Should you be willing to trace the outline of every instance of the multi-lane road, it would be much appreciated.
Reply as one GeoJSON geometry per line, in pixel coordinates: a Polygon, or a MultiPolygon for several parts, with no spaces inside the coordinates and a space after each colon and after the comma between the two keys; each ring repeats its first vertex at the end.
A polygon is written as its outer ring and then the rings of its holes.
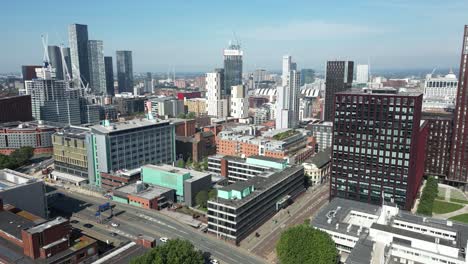
{"type": "Polygon", "coordinates": [[[118,224],[118,227],[111,227],[110,223],[96,224],[95,208],[99,205],[109,201],[104,198],[92,197],[76,193],[60,188],[59,191],[65,195],[62,199],[68,199],[72,198],[75,202],[65,201],[57,201],[57,205],[67,202],[67,206],[62,206],[61,210],[69,210],[69,213],[75,218],[80,219],[80,223],[88,222],[93,225],[98,225],[99,228],[106,227],[109,233],[115,233],[122,237],[129,239],[133,239],[141,234],[155,237],[156,238],[162,237],[187,239],[193,243],[195,247],[204,252],[208,252],[222,263],[233,263],[254,264],[265,263],[265,260],[243,249],[219,240],[209,234],[205,234],[198,230],[180,223],[174,219],[157,212],[118,203],[114,209],[115,212],[124,211],[111,219],[111,222],[118,224]]]}

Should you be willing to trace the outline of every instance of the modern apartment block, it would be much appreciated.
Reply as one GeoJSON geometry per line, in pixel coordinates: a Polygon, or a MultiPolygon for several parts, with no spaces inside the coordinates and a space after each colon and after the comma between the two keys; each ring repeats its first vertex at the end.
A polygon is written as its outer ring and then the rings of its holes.
{"type": "Polygon", "coordinates": [[[249,113],[249,103],[247,89],[248,88],[243,85],[237,85],[231,87],[230,109],[230,115],[231,117],[240,118],[247,118],[249,113]]]}
{"type": "Polygon", "coordinates": [[[31,96],[29,95],[21,95],[19,96],[12,96],[4,97],[0,98],[0,123],[18,121],[32,121],[31,96]]]}
{"type": "Polygon", "coordinates": [[[451,71],[447,75],[443,76],[433,76],[432,74],[428,74],[424,82],[424,90],[423,105],[423,109],[438,109],[442,110],[447,109],[451,109],[455,108],[455,103],[457,94],[458,82],[456,75],[451,71]]]}
{"type": "Polygon", "coordinates": [[[468,25],[465,25],[461,58],[460,67],[460,75],[459,79],[454,120],[454,125],[452,139],[452,147],[451,151],[449,175],[448,175],[447,180],[451,182],[465,184],[468,182],[468,136],[466,124],[468,123],[468,47],[468,25]]]}
{"type": "Polygon", "coordinates": [[[208,171],[212,172],[228,179],[229,183],[234,183],[240,181],[246,181],[268,171],[285,169],[287,166],[286,160],[273,158],[262,156],[251,156],[247,158],[243,158],[232,156],[218,154],[208,157],[208,171]]]}
{"type": "Polygon", "coordinates": [[[67,127],[60,131],[59,131],[52,135],[54,166],[55,171],[57,171],[77,176],[88,179],[88,147],[86,143],[86,136],[90,131],[90,129],[82,127],[67,127]]]}
{"type": "Polygon", "coordinates": [[[65,80],[65,76],[63,67],[61,49],[59,46],[48,46],[47,49],[48,49],[49,61],[51,67],[55,69],[56,77],[56,79],[61,80],[65,80]]]}
{"type": "MultiPolygon", "coordinates": [[[[48,209],[45,185],[43,181],[28,175],[15,171],[7,169],[0,170],[0,199],[5,203],[10,204],[16,207],[46,219],[48,218],[48,209]]],[[[4,208],[1,203],[0,209],[4,208]]]]}
{"type": "Polygon", "coordinates": [[[188,99],[184,100],[184,104],[187,108],[187,112],[190,113],[195,113],[196,116],[202,116],[207,114],[207,99],[203,98],[191,98],[193,99],[188,99]]]}
{"type": "Polygon", "coordinates": [[[429,129],[426,146],[425,169],[424,168],[425,175],[434,175],[444,179],[447,178],[449,172],[450,158],[450,154],[452,145],[453,121],[454,115],[450,112],[422,112],[422,119],[428,122],[428,131],[429,129]]]}
{"type": "Polygon", "coordinates": [[[17,149],[24,147],[32,147],[35,154],[52,154],[53,150],[52,135],[60,128],[55,125],[41,121],[37,122],[33,121],[31,122],[16,122],[4,123],[0,125],[0,154],[8,155],[17,149]]]}
{"type": "Polygon", "coordinates": [[[425,147],[428,130],[427,122],[421,122],[422,93],[397,93],[396,89],[376,90],[370,89],[337,93],[335,97],[335,110],[330,193],[330,197],[339,197],[377,204],[382,204],[382,196],[387,201],[393,200],[404,209],[408,210],[412,207],[422,180],[424,169],[425,147]]]}
{"type": "Polygon", "coordinates": [[[361,84],[367,84],[369,81],[369,65],[365,64],[358,64],[356,67],[356,83],[361,84]]]}
{"type": "Polygon", "coordinates": [[[309,124],[308,123],[307,129],[312,131],[312,135],[316,140],[316,151],[319,152],[323,151],[328,148],[331,148],[332,144],[333,128],[333,124],[332,122],[322,121],[316,121],[309,124]]]}
{"type": "Polygon", "coordinates": [[[246,135],[233,131],[221,131],[218,135],[216,140],[217,144],[217,154],[244,157],[256,156],[257,155],[281,159],[287,159],[290,164],[299,163],[310,157],[315,152],[309,139],[310,137],[310,131],[302,129],[292,130],[284,129],[282,130],[276,130],[265,133],[261,136],[246,135]]]}
{"type": "Polygon", "coordinates": [[[237,244],[251,233],[260,225],[266,221],[298,195],[305,190],[304,185],[304,170],[302,166],[292,166],[284,169],[272,172],[268,170],[269,175],[257,176],[245,181],[240,181],[222,188],[218,189],[216,198],[208,201],[208,231],[216,235],[219,239],[223,239],[231,242],[237,244]]]}
{"type": "Polygon", "coordinates": [[[72,69],[68,70],[72,72],[73,77],[78,85],[80,76],[85,86],[89,83],[90,79],[89,65],[88,56],[88,30],[87,25],[77,24],[71,24],[68,29],[69,35],[69,40],[70,50],[72,69]]]}
{"type": "Polygon", "coordinates": [[[113,64],[113,60],[111,56],[105,56],[104,59],[105,76],[106,84],[106,94],[108,95],[112,95],[112,97],[115,93],[114,86],[114,75],[113,64]]]}
{"type": "Polygon", "coordinates": [[[119,93],[128,92],[133,93],[133,70],[132,51],[116,51],[117,78],[118,80],[118,89],[119,93]]]}
{"type": "Polygon", "coordinates": [[[86,138],[88,146],[88,171],[89,183],[102,186],[100,172],[111,173],[123,169],[134,169],[146,164],[172,163],[175,159],[175,134],[174,127],[169,121],[138,119],[116,123],[111,123],[107,120],[101,125],[90,126],[91,132],[86,138]]]}
{"type": "Polygon", "coordinates": [[[98,94],[103,95],[107,94],[106,74],[105,67],[103,45],[103,40],[88,40],[88,56],[90,76],[90,87],[94,94],[98,94]]]}
{"type": "Polygon", "coordinates": [[[357,263],[361,264],[384,263],[404,263],[465,264],[468,260],[464,251],[468,242],[468,227],[464,224],[459,224],[455,222],[416,215],[401,210],[392,203],[385,203],[381,206],[343,199],[335,198],[319,212],[312,222],[312,226],[328,233],[335,243],[340,256],[340,263],[357,263]]]}
{"type": "Polygon", "coordinates": [[[350,61],[327,61],[326,76],[325,102],[324,113],[324,121],[333,121],[334,117],[333,115],[335,103],[335,94],[339,92],[343,92],[347,89],[351,88],[353,79],[354,62],[350,61]]]}
{"type": "Polygon", "coordinates": [[[206,73],[206,97],[207,99],[206,104],[207,114],[214,117],[221,118],[226,118],[229,114],[229,104],[228,95],[231,94],[226,94],[224,89],[225,81],[225,73],[223,69],[215,69],[215,71],[210,73],[206,73]]]}

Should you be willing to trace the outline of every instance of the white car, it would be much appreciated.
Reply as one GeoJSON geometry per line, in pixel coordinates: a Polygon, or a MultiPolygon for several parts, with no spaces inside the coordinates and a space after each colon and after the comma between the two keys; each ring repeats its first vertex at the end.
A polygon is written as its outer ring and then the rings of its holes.
{"type": "Polygon", "coordinates": [[[219,264],[219,261],[216,259],[211,259],[210,262],[212,264],[219,264]]]}
{"type": "Polygon", "coordinates": [[[159,240],[164,243],[166,243],[169,239],[166,237],[161,237],[159,240]]]}
{"type": "Polygon", "coordinates": [[[114,223],[112,221],[111,226],[113,227],[117,227],[120,225],[116,223],[114,223]]]}

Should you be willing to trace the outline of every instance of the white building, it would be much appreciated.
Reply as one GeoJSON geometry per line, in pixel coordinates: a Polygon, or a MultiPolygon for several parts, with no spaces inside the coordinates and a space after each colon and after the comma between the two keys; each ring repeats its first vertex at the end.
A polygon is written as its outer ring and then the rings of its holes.
{"type": "Polygon", "coordinates": [[[232,86],[231,90],[230,107],[230,112],[232,117],[239,118],[246,118],[248,117],[249,105],[248,97],[246,89],[246,87],[242,85],[235,85],[237,86],[232,86]]]}
{"type": "Polygon", "coordinates": [[[207,108],[207,112],[209,116],[213,116],[219,118],[226,118],[229,114],[229,99],[223,94],[224,76],[224,69],[216,69],[215,72],[209,73],[206,74],[206,86],[207,108]]]}
{"type": "Polygon", "coordinates": [[[287,85],[281,86],[277,88],[277,100],[276,104],[277,108],[276,117],[276,129],[289,128],[293,128],[297,126],[299,121],[299,107],[300,85],[300,72],[295,70],[291,70],[288,74],[283,73],[283,77],[286,77],[288,81],[287,85]]]}
{"type": "Polygon", "coordinates": [[[381,263],[411,263],[415,264],[424,263],[467,264],[468,260],[465,253],[468,240],[468,226],[450,221],[415,215],[405,211],[401,211],[394,205],[384,204],[382,207],[356,201],[339,198],[335,198],[324,208],[318,214],[312,222],[313,226],[329,234],[334,241],[341,257],[341,262],[346,263],[374,264],[381,263]]]}
{"type": "Polygon", "coordinates": [[[282,86],[287,86],[289,82],[289,76],[291,69],[292,62],[291,61],[291,56],[289,55],[284,55],[282,61],[282,86]]]}
{"type": "Polygon", "coordinates": [[[369,65],[363,64],[358,64],[356,70],[356,83],[368,83],[369,81],[369,65]]]}
{"type": "Polygon", "coordinates": [[[455,108],[455,100],[457,95],[458,81],[456,76],[451,70],[447,75],[443,76],[434,76],[431,74],[427,75],[424,83],[423,108],[455,108]]]}

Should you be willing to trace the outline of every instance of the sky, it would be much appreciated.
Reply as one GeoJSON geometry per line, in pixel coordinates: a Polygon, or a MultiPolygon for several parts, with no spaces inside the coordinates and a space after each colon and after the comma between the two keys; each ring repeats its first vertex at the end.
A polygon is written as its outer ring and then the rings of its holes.
{"type": "Polygon", "coordinates": [[[343,0],[313,1],[275,0],[271,1],[169,0],[136,1],[124,0],[82,0],[69,1],[41,0],[22,0],[18,1],[2,1],[0,21],[0,72],[19,72],[21,65],[40,64],[43,56],[41,34],[48,34],[48,45],[68,45],[68,25],[73,23],[88,24],[89,39],[103,40],[105,56],[115,56],[115,50],[133,50],[134,72],[165,72],[169,69],[181,72],[206,72],[223,65],[223,50],[231,40],[237,39],[241,44],[244,54],[244,67],[246,71],[261,68],[274,71],[281,69],[281,57],[286,54],[291,55],[300,68],[312,68],[320,71],[324,69],[327,60],[350,60],[363,64],[370,63],[373,69],[458,68],[462,43],[463,26],[468,23],[468,1],[462,0],[437,1],[429,0],[343,0]]]}

